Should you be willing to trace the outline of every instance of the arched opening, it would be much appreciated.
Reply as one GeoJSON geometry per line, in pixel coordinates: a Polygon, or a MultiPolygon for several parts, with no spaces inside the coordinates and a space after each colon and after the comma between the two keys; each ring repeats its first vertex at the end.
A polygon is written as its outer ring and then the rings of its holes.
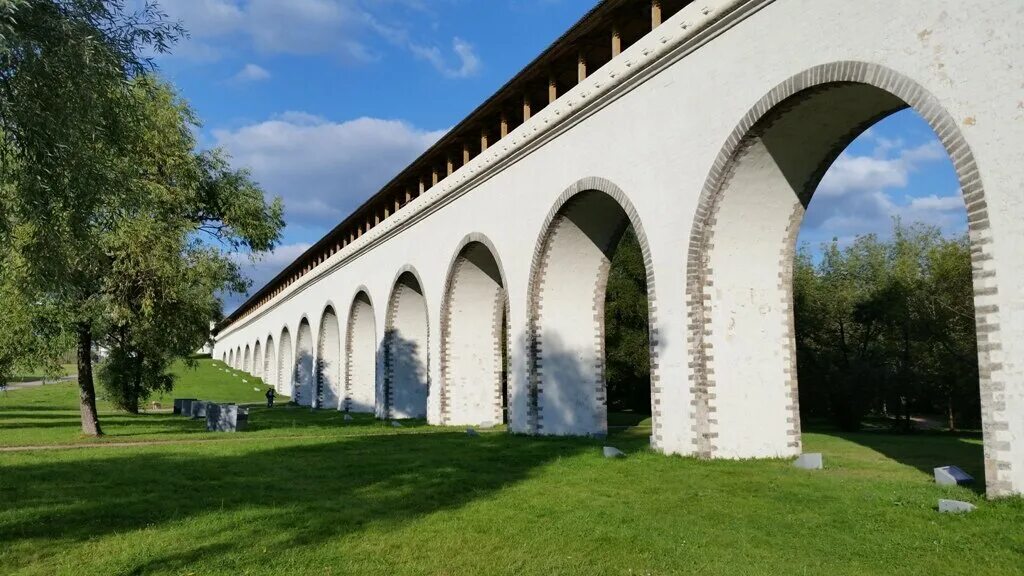
{"type": "Polygon", "coordinates": [[[377,347],[376,324],[373,305],[366,292],[360,291],[352,301],[347,327],[345,399],[344,409],[353,413],[374,412],[376,408],[376,355],[377,347]]]}
{"type": "Polygon", "coordinates": [[[226,352],[222,352],[222,356],[221,360],[223,363],[227,363],[227,354],[226,352]]]}
{"type": "Polygon", "coordinates": [[[293,378],[294,370],[292,341],[289,329],[285,327],[282,332],[277,352],[278,358],[276,385],[277,391],[294,399],[293,388],[293,378]]]}
{"type": "Polygon", "coordinates": [[[340,334],[337,316],[332,306],[328,306],[323,313],[321,320],[317,347],[316,380],[317,385],[316,406],[320,408],[339,409],[341,398],[341,388],[340,334]]]}
{"type": "Polygon", "coordinates": [[[481,241],[470,241],[460,251],[451,265],[441,314],[441,415],[443,423],[457,425],[492,426],[504,422],[507,403],[507,347],[506,293],[501,269],[491,249],[481,241]]]}
{"type": "Polygon", "coordinates": [[[387,418],[424,418],[426,414],[429,387],[428,372],[428,333],[427,306],[421,285],[416,276],[410,272],[403,272],[395,283],[388,305],[384,346],[385,382],[383,416],[387,418]]]}
{"type": "Polygon", "coordinates": [[[227,363],[228,367],[233,367],[234,359],[234,350],[229,350],[228,354],[227,363]]]}
{"type": "MultiPolygon", "coordinates": [[[[797,234],[809,202],[830,166],[855,138],[879,120],[909,107],[918,111],[934,131],[952,160],[967,208],[977,333],[993,340],[999,331],[994,300],[996,280],[989,253],[992,243],[979,172],[956,124],[929,93],[897,73],[871,64],[846,62],[820,66],[788,80],[754,106],[729,138],[704,188],[695,219],[687,265],[692,377],[696,393],[694,416],[696,452],[709,457],[770,457],[796,455],[802,448],[794,317],[793,276],[797,234]]],[[[991,360],[987,346],[977,346],[985,437],[985,470],[990,494],[1009,486],[998,477],[1007,469],[997,461],[998,449],[989,430],[1002,426],[994,412],[986,409],[985,392],[1000,375],[1001,365],[991,360]]]]}
{"type": "Polygon", "coordinates": [[[278,390],[279,372],[276,356],[275,345],[273,336],[267,336],[264,353],[263,376],[266,385],[278,390]]]}
{"type": "MultiPolygon", "coordinates": [[[[605,300],[612,259],[625,234],[631,227],[635,232],[646,277],[646,300],[641,302],[650,325],[654,286],[646,239],[635,211],[623,193],[611,183],[597,178],[589,178],[578,183],[564,194],[550,217],[535,254],[530,289],[530,310],[531,396],[529,405],[532,429],[537,433],[560,435],[602,435],[608,431],[608,397],[605,330],[605,300]]],[[[655,409],[657,388],[651,388],[646,405],[655,409]]],[[[656,412],[652,412],[653,425],[652,443],[657,444],[656,412]]],[[[653,354],[652,337],[646,343],[647,355],[653,354]]]]}
{"type": "Polygon", "coordinates": [[[263,353],[261,344],[259,340],[257,340],[253,349],[253,358],[251,368],[252,375],[256,377],[262,377],[263,373],[263,353]]]}
{"type": "Polygon", "coordinates": [[[236,347],[234,359],[233,369],[240,370],[242,366],[242,351],[241,347],[236,347]]]}
{"type": "Polygon", "coordinates": [[[251,367],[250,346],[247,344],[244,349],[242,365],[242,370],[247,373],[251,372],[251,367]]]}
{"type": "Polygon", "coordinates": [[[296,339],[296,356],[294,366],[294,382],[292,400],[297,404],[304,406],[313,406],[314,378],[314,352],[312,331],[308,319],[303,318],[298,329],[296,339]]]}

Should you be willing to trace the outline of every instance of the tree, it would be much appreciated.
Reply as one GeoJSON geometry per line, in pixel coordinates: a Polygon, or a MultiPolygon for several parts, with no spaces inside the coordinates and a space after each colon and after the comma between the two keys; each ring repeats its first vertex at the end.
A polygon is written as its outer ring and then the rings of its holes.
{"type": "Polygon", "coordinates": [[[628,227],[612,257],[606,289],[605,320],[605,361],[608,408],[614,410],[631,410],[641,413],[650,413],[650,351],[646,269],[640,244],[632,227],[628,227]]]}
{"type": "MultiPolygon", "coordinates": [[[[147,50],[162,51],[182,33],[152,3],[130,13],[120,1],[55,0],[17,3],[6,11],[0,34],[0,129],[5,137],[3,147],[2,243],[5,290],[16,294],[27,324],[54,326],[53,333],[74,334],[78,353],[78,374],[83,433],[101,434],[95,407],[92,355],[96,343],[110,348],[114,358],[107,373],[114,385],[132,383],[142,398],[144,390],[165,387],[167,360],[192,345],[197,348],[220,308],[214,296],[218,289],[241,290],[246,286],[224,250],[268,251],[277,242],[282,224],[280,199],[269,203],[245,171],[232,171],[221,152],[196,153],[191,128],[197,123],[193,114],[169,87],[145,74],[152,68],[142,54],[147,50]]],[[[45,332],[36,331],[44,354],[56,354],[55,341],[45,332]]]]}
{"type": "Polygon", "coordinates": [[[859,237],[843,250],[835,241],[823,247],[817,261],[805,247],[799,251],[794,268],[794,304],[801,412],[806,418],[826,417],[844,429],[857,429],[869,412],[891,419],[904,430],[910,430],[912,413],[944,413],[950,430],[956,427],[957,420],[976,423],[979,409],[976,351],[969,244],[965,236],[945,240],[936,228],[918,224],[907,226],[895,220],[892,239],[883,243],[873,235],[859,237]]]}

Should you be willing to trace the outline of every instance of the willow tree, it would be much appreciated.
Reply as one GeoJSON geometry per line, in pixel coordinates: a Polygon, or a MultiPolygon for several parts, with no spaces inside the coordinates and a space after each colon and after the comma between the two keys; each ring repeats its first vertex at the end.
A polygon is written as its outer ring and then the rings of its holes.
{"type": "Polygon", "coordinates": [[[245,284],[227,252],[240,249],[258,252],[273,248],[283,224],[280,199],[269,203],[246,172],[231,170],[222,152],[195,152],[194,115],[169,87],[150,77],[152,67],[143,54],[164,50],[183,32],[151,3],[131,12],[118,0],[0,0],[0,130],[3,134],[0,197],[0,243],[4,305],[21,307],[15,316],[39,344],[40,356],[56,356],[70,335],[76,344],[83,434],[101,435],[95,404],[92,352],[97,341],[131,357],[158,348],[167,355],[201,343],[220,306],[215,296],[219,290],[242,290],[245,284]]]}

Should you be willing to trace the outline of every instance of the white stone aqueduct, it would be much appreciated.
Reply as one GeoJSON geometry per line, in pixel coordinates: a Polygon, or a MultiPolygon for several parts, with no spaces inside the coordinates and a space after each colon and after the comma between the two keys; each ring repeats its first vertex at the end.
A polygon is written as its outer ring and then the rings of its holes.
{"type": "Polygon", "coordinates": [[[213,355],[257,376],[302,403],[328,409],[374,412],[385,418],[424,417],[436,424],[483,425],[506,422],[514,433],[591,434],[605,431],[602,310],[610,253],[628,223],[640,238],[648,273],[654,449],[667,453],[719,458],[788,457],[801,451],[790,278],[795,240],[805,206],[827,167],[853,138],[881,117],[911,106],[932,126],[954,162],[967,208],[973,259],[987,486],[990,496],[1024,492],[1024,33],[1024,3],[983,0],[857,0],[707,0],[688,4],[507,134],[255,309],[220,326],[213,355]]]}

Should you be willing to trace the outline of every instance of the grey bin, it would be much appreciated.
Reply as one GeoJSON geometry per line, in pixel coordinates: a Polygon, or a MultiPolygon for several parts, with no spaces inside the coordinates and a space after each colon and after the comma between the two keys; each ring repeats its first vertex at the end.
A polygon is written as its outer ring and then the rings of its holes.
{"type": "Polygon", "coordinates": [[[191,417],[195,419],[206,418],[208,406],[212,403],[206,401],[198,400],[194,400],[191,404],[191,417]]]}
{"type": "Polygon", "coordinates": [[[173,404],[173,414],[177,415],[186,414],[190,414],[191,410],[190,403],[196,400],[190,398],[188,399],[174,399],[173,404]],[[189,403],[189,406],[187,410],[183,408],[186,403],[189,403]]]}
{"type": "Polygon", "coordinates": [[[248,412],[248,408],[241,408],[234,404],[218,404],[210,403],[207,408],[206,413],[206,426],[208,431],[233,432],[244,430],[247,426],[248,412]]]}

